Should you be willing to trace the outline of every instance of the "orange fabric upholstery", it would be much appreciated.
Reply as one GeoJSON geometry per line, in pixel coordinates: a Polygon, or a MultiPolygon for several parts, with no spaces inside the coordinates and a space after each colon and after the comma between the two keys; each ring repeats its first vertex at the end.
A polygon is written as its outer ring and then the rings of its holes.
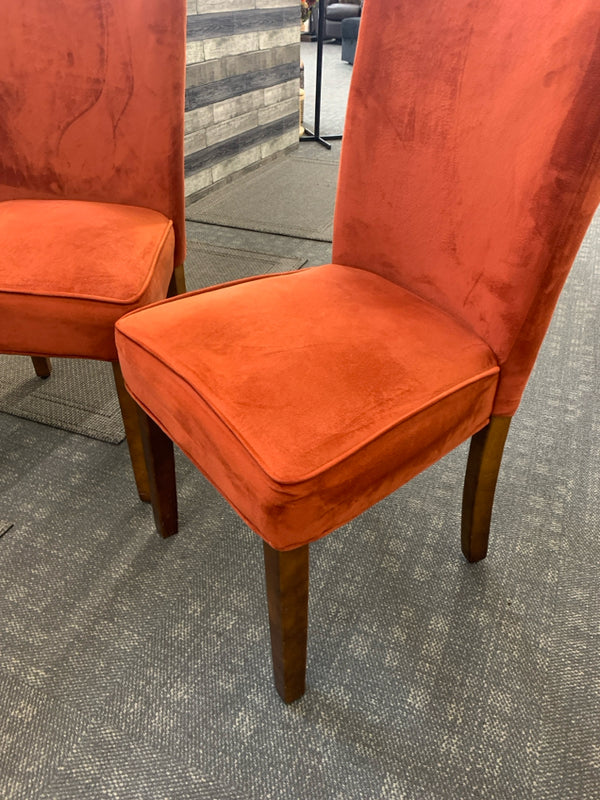
{"type": "MultiPolygon", "coordinates": [[[[290,275],[268,276],[201,292],[130,314],[117,322],[117,344],[127,385],[142,407],[186,452],[246,520],[275,550],[295,549],[346,522],[488,424],[489,419],[514,413],[572,260],[600,198],[600,8],[595,0],[559,0],[549,9],[546,0],[480,0],[458,4],[452,0],[370,0],[365,5],[344,133],[334,229],[333,264],[290,275]]],[[[502,452],[495,432],[489,446],[483,436],[484,494],[493,497],[489,450],[502,452]]],[[[487,516],[476,487],[474,504],[479,519],[487,516]]]]}
{"type": "Polygon", "coordinates": [[[376,274],[335,264],[243,282],[192,294],[128,316],[117,324],[117,341],[128,388],[136,399],[160,424],[217,487],[253,529],[278,550],[292,549],[335,529],[421,471],[487,423],[496,389],[498,368],[493,354],[480,339],[444,312],[376,274]]]}
{"type": "Polygon", "coordinates": [[[88,200],[141,206],[157,210],[173,221],[176,237],[175,264],[184,263],[183,120],[184,107],[186,6],[184,0],[103,0],[99,3],[83,3],[78,0],[57,0],[50,5],[44,0],[3,4],[0,37],[0,200],[27,198],[88,200]]]}
{"type": "Polygon", "coordinates": [[[357,56],[366,55],[353,74],[346,121],[334,226],[333,261],[374,271],[409,289],[463,321],[491,347],[502,367],[493,413],[511,415],[516,410],[561,289],[600,196],[600,146],[598,139],[600,44],[598,33],[600,6],[596,0],[548,3],[542,0],[477,0],[466,5],[449,0],[424,0],[417,3],[368,1],[363,12],[357,56]]]}
{"type": "Polygon", "coordinates": [[[114,339],[114,322],[128,311],[166,297],[170,287],[182,288],[185,250],[183,157],[186,27],[186,0],[104,0],[97,2],[32,0],[3,4],[0,41],[0,353],[33,355],[36,373],[45,379],[50,373],[47,355],[111,360],[139,496],[149,500],[148,474],[144,464],[136,407],[123,386],[114,339]]]}
{"type": "Polygon", "coordinates": [[[0,203],[0,241],[4,246],[0,267],[2,323],[2,351],[8,353],[47,354],[117,360],[114,338],[114,322],[126,312],[165,297],[173,268],[174,235],[172,222],[157,211],[115,204],[64,200],[17,200],[0,203]]]}
{"type": "Polygon", "coordinates": [[[0,33],[0,247],[0,352],[81,357],[115,360],[114,321],[127,311],[165,297],[174,267],[182,262],[185,254],[183,156],[186,6],[184,0],[103,0],[102,4],[60,0],[50,8],[41,0],[7,4],[0,33]]]}

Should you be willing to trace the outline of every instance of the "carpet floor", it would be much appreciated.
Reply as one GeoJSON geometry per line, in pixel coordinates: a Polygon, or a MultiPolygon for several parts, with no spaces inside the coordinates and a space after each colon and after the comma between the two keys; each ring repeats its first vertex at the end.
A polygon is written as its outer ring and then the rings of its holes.
{"type": "Polygon", "coordinates": [[[321,241],[332,241],[333,212],[339,162],[312,157],[308,149],[319,145],[306,143],[295,157],[277,160],[260,167],[238,178],[230,184],[214,190],[186,208],[186,219],[216,225],[321,241]]]}

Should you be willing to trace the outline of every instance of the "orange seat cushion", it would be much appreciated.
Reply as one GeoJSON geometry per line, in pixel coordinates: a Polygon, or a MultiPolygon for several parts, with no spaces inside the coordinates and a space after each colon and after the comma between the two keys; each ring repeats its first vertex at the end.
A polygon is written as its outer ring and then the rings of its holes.
{"type": "Polygon", "coordinates": [[[497,385],[498,365],[490,349],[476,335],[442,311],[377,274],[346,266],[327,265],[296,272],[265,276],[185,295],[126,316],[117,323],[117,346],[127,386],[135,398],[184,451],[255,531],[277,549],[289,549],[318,538],[341,525],[401,485],[487,423],[497,385]]]}
{"type": "Polygon", "coordinates": [[[119,317],[131,310],[165,297],[173,268],[174,235],[171,221],[157,211],[131,206],[96,202],[61,200],[16,200],[0,202],[0,352],[84,357],[108,360],[115,360],[114,323],[119,317]]]}

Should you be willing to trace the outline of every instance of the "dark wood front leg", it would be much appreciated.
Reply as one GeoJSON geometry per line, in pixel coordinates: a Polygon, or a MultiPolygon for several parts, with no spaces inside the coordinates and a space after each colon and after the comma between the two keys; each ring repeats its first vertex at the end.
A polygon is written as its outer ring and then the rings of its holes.
{"type": "Polygon", "coordinates": [[[184,265],[182,264],[175,267],[168,287],[167,296],[170,297],[186,293],[186,282],[185,278],[184,265]]]}
{"type": "Polygon", "coordinates": [[[51,361],[48,357],[36,356],[31,356],[32,361],[36,375],[41,378],[47,378],[50,376],[52,369],[51,361]]]}
{"type": "Polygon", "coordinates": [[[137,409],[137,404],[129,394],[125,386],[119,362],[112,362],[113,372],[131,460],[138,494],[142,501],[147,502],[151,500],[148,474],[145,462],[137,409]]]}
{"type": "Polygon", "coordinates": [[[305,691],[306,657],[307,651],[309,563],[309,548],[308,544],[290,551],[277,551],[264,542],[264,556],[273,667],[276,687],[279,694],[286,703],[291,703],[301,697],[305,691]]]}
{"type": "Polygon", "coordinates": [[[155,523],[158,531],[163,538],[170,536],[178,532],[178,517],[175,464],[173,442],[162,430],[142,409],[138,407],[138,415],[149,481],[151,499],[155,523]]]}
{"type": "Polygon", "coordinates": [[[462,517],[462,552],[469,562],[475,562],[485,558],[487,551],[495,489],[506,439],[512,417],[496,416],[491,418],[487,426],[472,437],[468,459],[463,494],[462,517]]]}

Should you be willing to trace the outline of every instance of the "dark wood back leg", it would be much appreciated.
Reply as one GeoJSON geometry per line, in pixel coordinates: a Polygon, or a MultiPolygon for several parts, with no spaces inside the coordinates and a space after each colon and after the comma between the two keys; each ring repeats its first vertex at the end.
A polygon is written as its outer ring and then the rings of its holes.
{"type": "Polygon", "coordinates": [[[138,415],[149,482],[151,499],[155,522],[158,531],[163,538],[170,536],[178,532],[178,518],[175,465],[173,442],[151,418],[138,406],[138,415]]]}
{"type": "Polygon", "coordinates": [[[126,389],[121,370],[118,362],[111,362],[122,416],[137,489],[140,499],[145,502],[151,502],[149,479],[145,461],[141,433],[138,416],[137,405],[126,389]]]}
{"type": "Polygon", "coordinates": [[[48,357],[36,356],[31,356],[32,361],[36,375],[41,378],[47,378],[50,376],[52,369],[51,361],[48,357]]]}
{"type": "Polygon", "coordinates": [[[290,551],[277,551],[264,542],[264,556],[273,667],[276,687],[279,694],[286,703],[291,703],[301,697],[305,691],[308,619],[309,549],[309,544],[290,551]]]}
{"type": "Polygon", "coordinates": [[[475,562],[486,557],[495,489],[506,439],[512,417],[493,416],[487,426],[472,437],[468,459],[463,494],[462,517],[462,552],[468,561],[475,562]]]}

